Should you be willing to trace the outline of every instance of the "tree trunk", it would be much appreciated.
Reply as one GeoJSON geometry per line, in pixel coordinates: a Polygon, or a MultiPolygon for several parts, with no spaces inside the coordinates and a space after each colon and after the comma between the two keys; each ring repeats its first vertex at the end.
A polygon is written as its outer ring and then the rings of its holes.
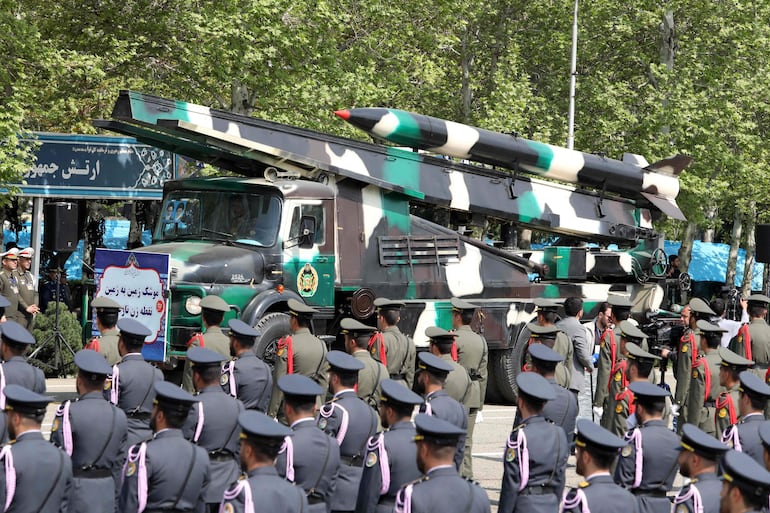
{"type": "Polygon", "coordinates": [[[703,231],[702,241],[710,243],[714,242],[714,237],[715,231],[714,226],[717,220],[718,209],[716,205],[710,205],[705,208],[705,215],[707,223],[708,228],[703,231]]]}
{"type": "Polygon", "coordinates": [[[685,232],[682,238],[681,246],[678,253],[680,264],[679,268],[682,273],[687,272],[691,260],[693,244],[698,228],[696,224],[692,222],[688,222],[685,232]]]}
{"type": "Polygon", "coordinates": [[[128,218],[130,225],[127,243],[127,249],[135,248],[137,243],[141,243],[141,228],[137,220],[136,211],[136,202],[132,201],[128,203],[129,207],[127,210],[128,218]]]}
{"type": "Polygon", "coordinates": [[[725,285],[729,287],[735,287],[735,280],[737,272],[737,259],[742,233],[742,220],[739,211],[736,209],[734,216],[734,220],[731,234],[729,254],[727,264],[727,269],[725,277],[725,285]]]}
{"type": "Polygon", "coordinates": [[[746,255],[745,260],[743,281],[741,291],[743,297],[747,297],[751,292],[751,285],[752,279],[756,245],[755,235],[756,221],[756,202],[750,201],[746,224],[746,255]]]}
{"type": "Polygon", "coordinates": [[[465,30],[462,41],[461,77],[461,122],[466,123],[470,122],[471,107],[472,101],[472,93],[470,76],[473,65],[473,58],[469,43],[471,36],[469,33],[472,29],[469,25],[465,30]]]}

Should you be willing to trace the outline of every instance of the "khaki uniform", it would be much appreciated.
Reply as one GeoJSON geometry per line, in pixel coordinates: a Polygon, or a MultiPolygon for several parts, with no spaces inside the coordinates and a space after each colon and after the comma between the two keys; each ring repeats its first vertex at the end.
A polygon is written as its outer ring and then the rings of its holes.
{"type": "Polygon", "coordinates": [[[416,349],[407,337],[400,330],[397,326],[391,326],[382,330],[382,336],[387,358],[387,367],[389,378],[406,384],[409,389],[413,384],[415,364],[416,349]]]}
{"type": "MultiPolygon", "coordinates": [[[[306,376],[315,381],[326,391],[328,384],[328,364],[325,358],[327,350],[325,343],[311,333],[308,328],[303,327],[290,335],[292,343],[288,344],[288,337],[279,342],[273,374],[273,390],[270,403],[269,414],[275,416],[280,412],[283,401],[283,394],[277,387],[278,380],[281,376],[289,374],[289,353],[291,352],[292,373],[306,376]]],[[[323,402],[320,396],[316,402],[320,406],[323,402]]]]}
{"type": "Polygon", "coordinates": [[[31,332],[33,328],[34,319],[34,315],[26,312],[27,308],[32,305],[38,305],[39,297],[35,280],[31,273],[27,271],[22,272],[19,268],[15,272],[17,280],[19,301],[18,305],[19,313],[19,318],[24,320],[21,324],[31,332]]]}
{"type": "MultiPolygon", "coordinates": [[[[231,359],[229,337],[224,334],[219,326],[210,326],[205,333],[193,336],[187,349],[196,346],[206,348],[216,352],[221,355],[223,361],[231,359]]],[[[192,377],[192,369],[190,360],[186,360],[183,373],[182,388],[191,393],[195,393],[192,377]]]]}
{"type": "MultiPolygon", "coordinates": [[[[700,355],[691,371],[689,396],[687,402],[688,406],[687,421],[697,426],[705,432],[718,437],[715,423],[716,407],[716,400],[723,389],[719,384],[719,371],[722,361],[717,349],[710,349],[700,355]]],[[[721,429],[718,433],[721,435],[721,429]]]]}
{"type": "Polygon", "coordinates": [[[624,408],[622,403],[624,399],[624,393],[627,389],[628,382],[626,378],[627,359],[623,356],[619,354],[616,362],[613,368],[608,387],[608,392],[602,417],[600,422],[601,426],[619,436],[623,436],[626,432],[626,420],[628,413],[624,413],[624,408]]]}
{"type": "Polygon", "coordinates": [[[686,423],[690,422],[688,418],[688,399],[692,369],[697,359],[697,343],[694,332],[688,328],[680,339],[678,348],[676,366],[676,386],[674,399],[674,403],[679,406],[679,417],[677,421],[678,431],[681,432],[681,427],[686,423]]]}
{"type": "Polygon", "coordinates": [[[15,273],[3,268],[0,272],[0,295],[2,295],[10,302],[9,306],[5,308],[5,313],[6,319],[15,321],[24,326],[25,322],[23,316],[19,310],[19,291],[18,280],[15,273]]]}
{"type": "Polygon", "coordinates": [[[737,383],[726,390],[722,390],[717,399],[716,404],[716,433],[721,436],[725,429],[737,422],[739,414],[738,407],[740,383],[737,383]]]}
{"type": "Polygon", "coordinates": [[[473,433],[478,411],[482,409],[484,404],[488,374],[487,366],[488,360],[488,347],[483,337],[473,331],[469,325],[460,325],[455,332],[455,337],[458,355],[458,363],[466,369],[471,380],[471,394],[468,405],[469,409],[466,445],[461,473],[464,477],[473,478],[472,463],[472,451],[473,433]]]}
{"type": "Polygon", "coordinates": [[[102,354],[110,365],[116,365],[121,359],[118,348],[119,332],[117,328],[113,327],[113,328],[103,331],[100,336],[93,339],[87,344],[86,349],[92,349],[102,354]]]}
{"type": "Polygon", "coordinates": [[[749,327],[749,331],[751,340],[752,352],[752,358],[756,363],[754,369],[763,380],[765,379],[765,372],[770,364],[770,328],[764,319],[752,319],[749,327]]]}
{"type": "Polygon", "coordinates": [[[439,357],[454,367],[447,377],[444,388],[448,395],[463,405],[467,412],[469,408],[469,401],[471,396],[472,384],[471,380],[466,370],[459,364],[453,360],[450,354],[444,354],[439,357]]]}
{"type": "Polygon", "coordinates": [[[620,355],[619,348],[620,329],[616,328],[615,330],[605,329],[600,339],[600,355],[598,363],[596,387],[593,403],[594,406],[603,408],[608,397],[611,372],[620,355]]]}
{"type": "Polygon", "coordinates": [[[388,369],[381,363],[376,360],[365,350],[358,350],[351,355],[359,360],[364,364],[364,368],[358,371],[357,396],[375,408],[381,396],[381,384],[384,379],[388,379],[388,369]]]}

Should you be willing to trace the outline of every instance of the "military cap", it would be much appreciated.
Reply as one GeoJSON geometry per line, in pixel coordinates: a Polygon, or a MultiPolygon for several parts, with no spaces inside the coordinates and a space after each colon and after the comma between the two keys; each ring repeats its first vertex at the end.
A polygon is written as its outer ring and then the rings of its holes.
{"type": "Polygon", "coordinates": [[[759,435],[763,445],[770,451],[770,422],[761,422],[759,429],[759,435]]]}
{"type": "Polygon", "coordinates": [[[546,363],[558,363],[564,360],[563,356],[559,353],[548,347],[547,345],[539,343],[534,343],[529,345],[528,350],[533,360],[535,360],[546,363]]]}
{"type": "Polygon", "coordinates": [[[760,378],[753,372],[746,370],[739,373],[740,384],[741,383],[738,390],[754,396],[766,399],[770,397],[770,386],[767,385],[764,380],[760,378]]]}
{"type": "Polygon", "coordinates": [[[283,375],[278,379],[277,386],[286,396],[297,396],[313,398],[323,393],[322,387],[308,377],[298,374],[283,375]]]}
{"type": "Polygon", "coordinates": [[[345,352],[334,350],[332,351],[328,351],[325,356],[333,372],[349,374],[356,374],[366,366],[358,359],[345,352]]]}
{"type": "Polygon", "coordinates": [[[417,354],[418,370],[424,370],[439,377],[448,375],[454,368],[447,362],[427,351],[423,351],[417,354]]]}
{"type": "Polygon", "coordinates": [[[16,411],[23,414],[28,414],[37,415],[45,413],[47,406],[52,400],[52,398],[37,393],[22,386],[14,384],[7,384],[4,389],[4,393],[6,401],[5,411],[16,411]]]}
{"type": "Polygon", "coordinates": [[[219,367],[225,358],[220,354],[208,348],[197,346],[192,346],[187,350],[186,355],[187,359],[190,361],[192,366],[199,367],[209,367],[214,366],[219,367]]]}
{"type": "Polygon", "coordinates": [[[627,340],[634,341],[642,341],[648,338],[647,335],[631,322],[627,320],[622,320],[619,325],[621,331],[622,337],[627,340]]]}
{"type": "Polygon", "coordinates": [[[532,398],[542,401],[547,401],[552,400],[556,397],[555,393],[547,380],[539,374],[532,372],[521,372],[516,377],[516,383],[519,391],[532,398]]]}
{"type": "Polygon", "coordinates": [[[384,310],[399,310],[405,306],[405,302],[393,300],[383,297],[374,299],[374,305],[377,309],[384,310]]]}
{"type": "Polygon", "coordinates": [[[200,307],[204,309],[222,312],[227,312],[230,310],[230,306],[220,297],[215,295],[206,295],[200,302],[200,307]]]}
{"type": "Polygon", "coordinates": [[[527,324],[527,328],[529,329],[531,338],[555,338],[559,330],[555,325],[543,326],[535,322],[531,322],[527,324]]]}
{"type": "Polygon", "coordinates": [[[533,302],[537,307],[539,311],[551,311],[555,312],[558,310],[559,304],[555,301],[545,298],[535,298],[533,302]]]}
{"type": "Polygon", "coordinates": [[[231,319],[228,323],[229,330],[232,336],[245,338],[254,337],[260,336],[260,332],[243,321],[239,319],[231,319]]]}
{"type": "Polygon", "coordinates": [[[711,309],[707,302],[700,298],[691,298],[689,305],[692,312],[703,315],[716,316],[715,312],[711,309]]]}
{"type": "Polygon", "coordinates": [[[419,395],[410,390],[401,383],[390,379],[386,379],[381,382],[381,401],[387,403],[398,403],[406,405],[415,405],[422,404],[423,400],[419,395]]]}
{"type": "Polygon", "coordinates": [[[178,386],[166,381],[158,381],[154,383],[154,388],[156,395],[154,402],[161,408],[165,410],[181,413],[186,413],[197,400],[189,393],[178,386]]]}
{"type": "Polygon", "coordinates": [[[348,334],[354,337],[365,334],[374,333],[378,328],[364,324],[352,318],[343,318],[340,323],[341,333],[344,334],[348,334]]]}
{"type": "Polygon", "coordinates": [[[84,349],[77,352],[74,357],[74,363],[83,374],[87,374],[92,379],[96,380],[100,377],[105,377],[112,373],[112,368],[103,356],[94,350],[84,349]]]}
{"type": "Polygon", "coordinates": [[[449,344],[454,342],[455,333],[454,333],[435,326],[432,326],[425,329],[425,336],[432,340],[434,343],[441,344],[449,344]]]}
{"type": "Polygon", "coordinates": [[[634,305],[632,301],[627,297],[616,294],[609,294],[607,301],[613,308],[627,309],[631,309],[634,305]]]}
{"type": "Polygon", "coordinates": [[[718,347],[718,355],[722,360],[721,365],[723,366],[730,367],[737,371],[741,371],[745,370],[749,367],[753,366],[755,362],[745,358],[724,347],[718,347]]]}
{"type": "Polygon", "coordinates": [[[478,306],[463,300],[456,297],[452,297],[450,301],[454,311],[458,311],[461,312],[465,310],[475,310],[478,306]]]}
{"type": "Polygon", "coordinates": [[[414,441],[426,441],[438,445],[445,445],[449,446],[456,445],[460,437],[465,434],[465,430],[435,416],[424,414],[418,414],[415,418],[416,434],[414,441]]]}
{"type": "Polygon", "coordinates": [[[726,332],[727,330],[714,323],[711,322],[704,319],[699,319],[696,323],[696,327],[701,334],[716,333],[720,334],[726,332]]]}
{"type": "Polygon", "coordinates": [[[112,309],[119,310],[122,308],[121,305],[114,300],[109,298],[105,296],[101,296],[94,298],[91,304],[92,307],[97,309],[97,312],[102,309],[112,309]]]}
{"type": "Polygon", "coordinates": [[[686,451],[695,453],[711,460],[715,460],[721,455],[728,451],[729,447],[722,443],[713,436],[706,433],[693,424],[685,424],[682,428],[682,434],[680,444],[679,451],[686,451]]]}
{"type": "Polygon", "coordinates": [[[648,381],[637,381],[629,384],[628,387],[634,394],[638,400],[651,400],[649,401],[663,400],[671,394],[667,390],[648,381]]]}
{"type": "Polygon", "coordinates": [[[276,421],[272,418],[258,411],[252,410],[245,410],[238,415],[238,422],[241,428],[241,438],[254,438],[275,440],[281,443],[286,436],[290,436],[294,433],[290,428],[276,421]]]}
{"type": "Polygon", "coordinates": [[[654,363],[662,358],[643,350],[640,346],[632,342],[626,342],[625,346],[628,353],[627,357],[630,359],[635,360],[641,363],[654,363]]]}
{"type": "Polygon", "coordinates": [[[19,249],[17,248],[11,248],[11,249],[1,254],[0,255],[3,259],[17,260],[18,258],[19,249]]]}
{"type": "Polygon", "coordinates": [[[121,333],[121,335],[125,335],[130,337],[144,340],[148,336],[152,334],[151,330],[136,320],[129,318],[122,318],[117,322],[117,326],[121,333]]]}
{"type": "Polygon", "coordinates": [[[34,249],[31,247],[27,247],[18,252],[18,257],[21,258],[31,259],[34,255],[34,249]]]}
{"type": "Polygon", "coordinates": [[[9,343],[23,345],[31,345],[35,343],[35,340],[32,334],[15,321],[7,321],[7,322],[0,324],[0,330],[3,340],[9,343]]]}
{"type": "Polygon", "coordinates": [[[10,303],[4,296],[0,295],[0,308],[5,308],[11,305],[10,304],[10,303]]]}
{"type": "Polygon", "coordinates": [[[745,494],[756,499],[761,497],[766,504],[768,493],[770,490],[770,473],[751,457],[747,454],[734,450],[730,450],[725,455],[721,462],[723,470],[722,479],[727,482],[737,487],[745,494]]]}
{"type": "Polygon", "coordinates": [[[290,299],[286,302],[289,309],[289,314],[295,316],[311,316],[314,314],[318,313],[318,310],[308,306],[301,302],[294,299],[290,299]]]}
{"type": "Polygon", "coordinates": [[[590,420],[589,419],[577,419],[576,425],[577,431],[575,442],[577,447],[592,449],[599,452],[611,454],[616,453],[622,448],[626,446],[626,442],[615,435],[611,432],[590,420]]]}
{"type": "Polygon", "coordinates": [[[746,298],[749,303],[753,303],[766,304],[770,303],[770,297],[767,296],[763,294],[752,294],[746,298]]]}

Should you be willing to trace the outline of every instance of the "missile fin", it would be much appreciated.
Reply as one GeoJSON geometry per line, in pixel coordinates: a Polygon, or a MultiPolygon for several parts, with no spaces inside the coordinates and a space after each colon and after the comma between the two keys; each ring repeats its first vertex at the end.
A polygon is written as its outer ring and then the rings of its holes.
{"type": "Polygon", "coordinates": [[[692,157],[680,154],[678,154],[656,162],[646,167],[646,169],[651,171],[669,174],[669,175],[678,176],[685,168],[689,166],[692,161],[692,157]]]}
{"type": "Polygon", "coordinates": [[[622,162],[632,164],[638,167],[643,168],[647,168],[649,165],[649,163],[643,156],[635,154],[629,153],[624,153],[622,158],[622,162]]]}
{"type": "Polygon", "coordinates": [[[656,195],[651,193],[641,192],[642,197],[643,196],[670,218],[683,221],[686,221],[686,218],[679,208],[675,199],[656,195]]]}

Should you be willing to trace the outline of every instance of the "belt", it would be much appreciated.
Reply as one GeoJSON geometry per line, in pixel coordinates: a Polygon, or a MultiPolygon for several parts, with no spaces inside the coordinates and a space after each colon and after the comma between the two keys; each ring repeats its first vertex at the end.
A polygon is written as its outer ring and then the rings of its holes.
{"type": "Polygon", "coordinates": [[[235,455],[229,451],[224,450],[222,451],[212,451],[208,453],[210,461],[216,461],[221,462],[235,460],[235,455]]]}
{"type": "Polygon", "coordinates": [[[342,464],[354,467],[361,467],[363,464],[363,459],[361,455],[346,456],[342,455],[340,458],[341,465],[342,464]]]}
{"type": "Polygon", "coordinates": [[[310,505],[319,504],[325,503],[326,501],[323,497],[316,493],[312,493],[307,495],[308,504],[310,505]]]}
{"type": "Polygon", "coordinates": [[[665,498],[667,497],[667,492],[664,490],[643,490],[636,488],[638,489],[630,489],[631,493],[636,496],[648,497],[665,498]]]}
{"type": "Polygon", "coordinates": [[[405,381],[406,379],[406,374],[400,373],[402,374],[390,374],[390,379],[400,381],[405,381]]]}
{"type": "Polygon", "coordinates": [[[716,407],[716,401],[714,400],[706,400],[708,401],[704,401],[704,407],[716,407]]]}
{"type": "Polygon", "coordinates": [[[139,412],[130,411],[132,412],[126,412],[127,417],[130,418],[140,420],[149,420],[151,416],[151,413],[138,411],[139,412]]]}
{"type": "Polygon", "coordinates": [[[518,492],[519,495],[543,495],[556,494],[556,490],[553,486],[547,485],[532,485],[534,486],[529,486],[518,492]]]}
{"type": "Polygon", "coordinates": [[[379,501],[378,499],[378,504],[385,505],[394,505],[396,500],[396,496],[380,496],[379,501]]]}
{"type": "Polygon", "coordinates": [[[79,478],[92,479],[101,478],[112,477],[112,470],[107,468],[73,468],[73,477],[79,478]]]}

